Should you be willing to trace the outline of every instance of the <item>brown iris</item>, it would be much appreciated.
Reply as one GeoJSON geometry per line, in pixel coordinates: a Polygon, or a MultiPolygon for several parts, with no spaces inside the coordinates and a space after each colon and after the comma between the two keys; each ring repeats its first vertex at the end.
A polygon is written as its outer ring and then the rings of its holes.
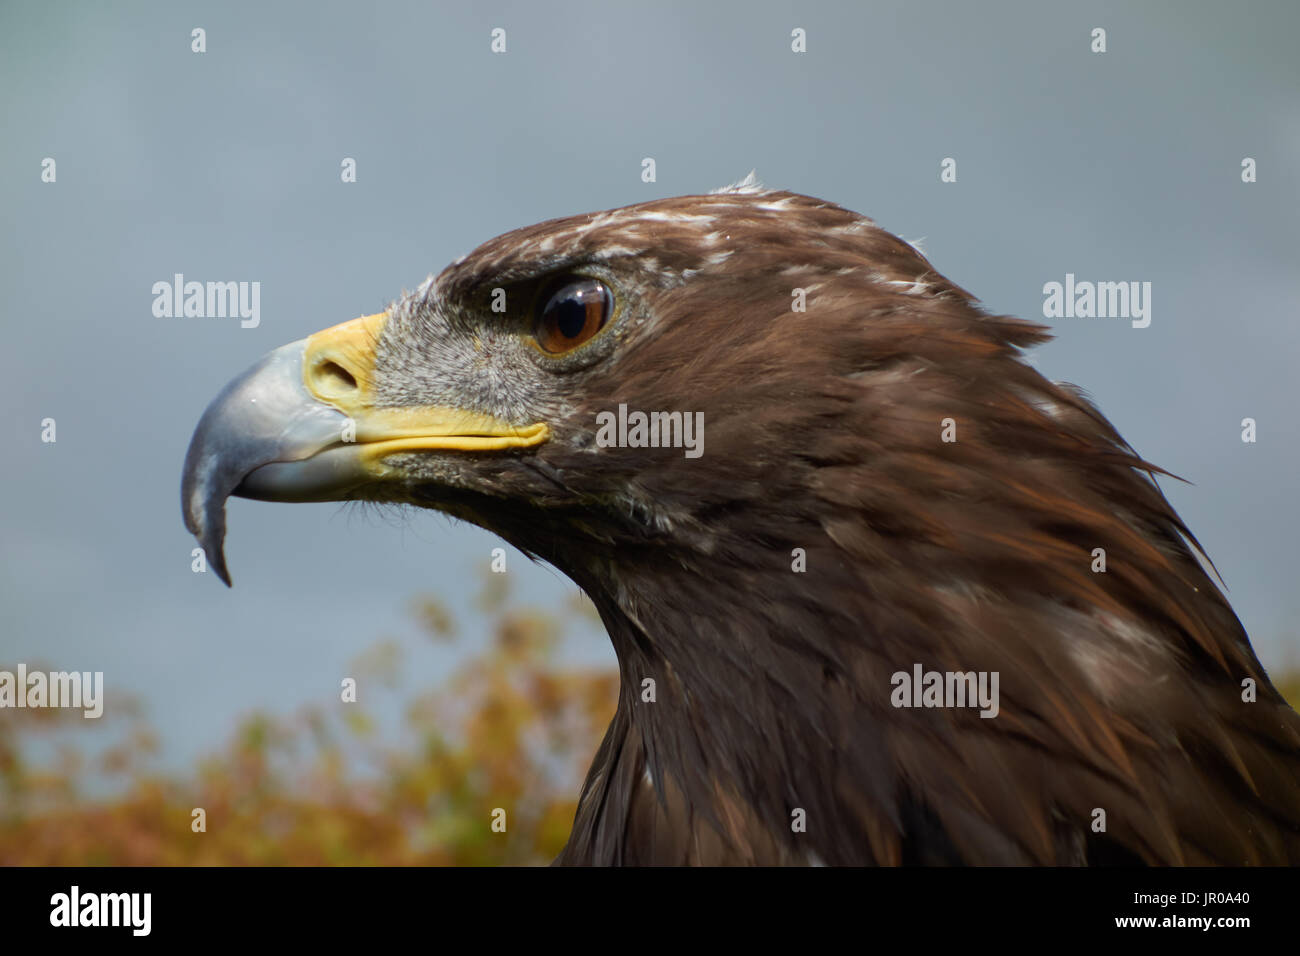
{"type": "Polygon", "coordinates": [[[535,337],[540,347],[548,353],[558,354],[570,351],[589,340],[604,327],[613,310],[612,294],[602,282],[594,279],[576,279],[560,283],[544,302],[536,320],[535,337]]]}

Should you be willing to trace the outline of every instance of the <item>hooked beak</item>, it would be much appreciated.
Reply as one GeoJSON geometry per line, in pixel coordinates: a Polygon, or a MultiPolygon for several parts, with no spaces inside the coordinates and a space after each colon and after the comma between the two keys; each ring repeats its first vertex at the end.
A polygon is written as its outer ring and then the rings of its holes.
{"type": "Polygon", "coordinates": [[[338,325],[276,349],[226,385],[203,413],[186,454],[181,490],[184,519],[216,573],[229,586],[231,582],[224,559],[225,503],[230,495],[270,501],[333,501],[361,497],[365,486],[403,477],[401,470],[384,462],[389,456],[421,451],[488,451],[537,445],[547,440],[550,431],[544,422],[518,428],[486,414],[445,406],[375,407],[373,383],[376,345],[389,316],[381,312],[338,325]]]}

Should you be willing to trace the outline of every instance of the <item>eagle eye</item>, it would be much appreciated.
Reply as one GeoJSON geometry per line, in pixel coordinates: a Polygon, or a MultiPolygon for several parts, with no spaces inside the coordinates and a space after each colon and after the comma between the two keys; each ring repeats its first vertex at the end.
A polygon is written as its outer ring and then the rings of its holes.
{"type": "Polygon", "coordinates": [[[537,316],[534,333],[537,343],[543,351],[553,354],[562,354],[574,349],[588,341],[604,327],[613,311],[613,298],[608,286],[596,279],[584,278],[561,282],[550,295],[540,300],[542,304],[537,316]]]}

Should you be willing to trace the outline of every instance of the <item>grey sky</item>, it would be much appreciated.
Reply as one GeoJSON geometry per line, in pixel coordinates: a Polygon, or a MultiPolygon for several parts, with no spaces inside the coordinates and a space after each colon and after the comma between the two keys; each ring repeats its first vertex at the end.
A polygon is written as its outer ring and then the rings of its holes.
{"type": "MultiPolygon", "coordinates": [[[[0,8],[0,295],[7,362],[0,393],[7,452],[0,520],[0,667],[24,660],[106,672],[107,687],[142,692],[173,760],[216,745],[239,712],[333,696],[349,659],[382,635],[411,636],[410,599],[432,591],[467,616],[495,538],[431,514],[390,522],[335,506],[231,502],[228,553],[235,589],[192,572],[177,492],[185,446],[203,408],[228,379],[273,347],[370,311],[492,235],[538,220],[717,187],[755,168],[765,182],[838,202],[923,245],[935,266],[995,311],[1042,319],[1043,283],[1065,278],[1152,282],[1152,326],[1111,319],[1062,319],[1036,361],[1047,375],[1084,386],[1140,454],[1195,483],[1161,483],[1215,562],[1266,666],[1300,665],[1295,584],[1300,515],[1295,503],[1300,220],[1300,7],[1291,2],[1095,4],[1076,12],[1045,3],[953,3],[337,4],[9,3],[0,8]],[[151,286],[180,272],[190,279],[261,282],[261,325],[243,330],[236,319],[155,319],[151,286]],[[1089,53],[1089,30],[1107,28],[1109,52],[1089,53]],[[358,183],[340,183],[342,157],[357,158],[358,183]],[[1241,443],[1240,420],[1258,419],[1259,442],[1241,443]],[[507,54],[489,52],[491,28],[507,30],[507,54]],[[1243,185],[1239,162],[1255,157],[1260,181],[1243,185]],[[958,182],[938,181],[943,157],[958,160],[958,182]],[[57,444],[40,442],[42,418],[58,420],[57,444]],[[792,28],[807,29],[807,54],[790,52],[792,28]],[[206,29],[207,53],[190,52],[192,28],[206,29]],[[57,160],[57,183],[41,183],[42,158],[57,160]],[[656,158],[658,182],[640,181],[645,156],[656,158]]],[[[511,552],[515,589],[539,603],[559,603],[573,585],[511,552]]],[[[411,661],[432,682],[459,651],[425,647],[411,661]]],[[[613,663],[604,640],[589,640],[581,654],[613,663]]]]}

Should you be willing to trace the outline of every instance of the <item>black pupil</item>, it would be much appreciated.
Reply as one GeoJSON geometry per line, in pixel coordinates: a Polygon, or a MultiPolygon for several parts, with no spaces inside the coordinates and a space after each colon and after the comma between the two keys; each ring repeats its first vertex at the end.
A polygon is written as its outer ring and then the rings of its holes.
{"type": "Polygon", "coordinates": [[[581,334],[586,324],[586,306],[583,300],[583,290],[579,290],[569,294],[555,305],[556,324],[559,331],[565,338],[574,338],[581,334]]]}

